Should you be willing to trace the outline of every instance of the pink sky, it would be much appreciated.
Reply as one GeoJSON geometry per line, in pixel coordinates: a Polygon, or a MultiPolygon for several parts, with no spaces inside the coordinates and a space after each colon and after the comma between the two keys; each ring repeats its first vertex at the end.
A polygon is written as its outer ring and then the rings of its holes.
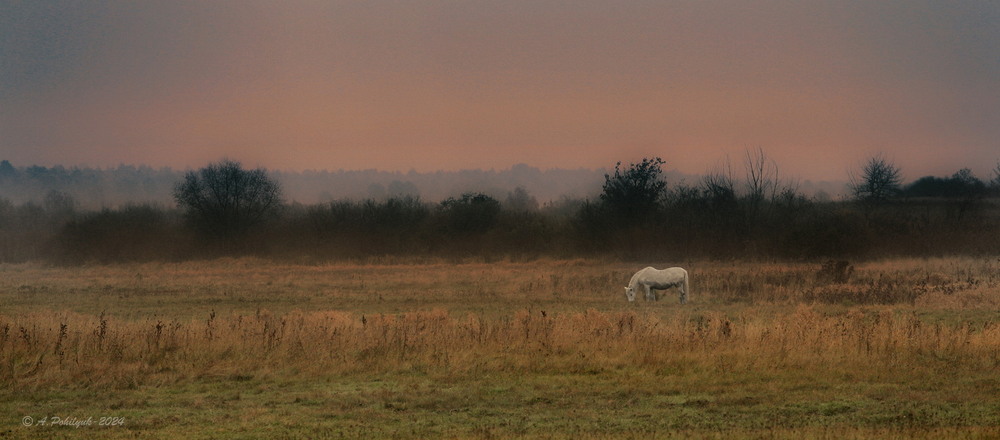
{"type": "Polygon", "coordinates": [[[348,169],[419,170],[509,167],[520,162],[543,168],[598,168],[658,155],[683,173],[702,173],[729,156],[738,161],[746,148],[760,146],[776,161],[783,175],[808,179],[842,179],[868,157],[881,152],[901,166],[907,179],[952,173],[965,166],[985,178],[1000,158],[1000,6],[995,2],[937,2],[715,1],[485,1],[339,2],[298,0],[287,2],[256,1],[71,4],[49,1],[19,2],[0,9],[0,157],[19,165],[113,166],[121,163],[186,168],[227,157],[274,169],[348,169]]]}

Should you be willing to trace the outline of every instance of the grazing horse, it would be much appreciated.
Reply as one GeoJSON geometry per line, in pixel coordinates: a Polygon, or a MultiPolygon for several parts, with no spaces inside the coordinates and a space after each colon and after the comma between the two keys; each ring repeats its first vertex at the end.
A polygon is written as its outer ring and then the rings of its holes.
{"type": "Polygon", "coordinates": [[[669,268],[662,270],[658,270],[652,267],[646,267],[633,275],[628,285],[625,289],[627,299],[631,302],[635,301],[636,289],[640,286],[645,287],[645,297],[647,301],[659,299],[654,290],[665,290],[674,287],[678,287],[680,294],[680,303],[683,304],[687,302],[688,286],[688,274],[685,269],[678,267],[669,268]]]}

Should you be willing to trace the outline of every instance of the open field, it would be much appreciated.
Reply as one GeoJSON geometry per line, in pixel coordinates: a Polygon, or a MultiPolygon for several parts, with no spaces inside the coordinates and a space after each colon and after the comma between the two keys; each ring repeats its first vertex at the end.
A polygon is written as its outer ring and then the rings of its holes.
{"type": "Polygon", "coordinates": [[[689,262],[692,301],[682,307],[672,291],[659,302],[626,303],[622,289],[636,265],[586,260],[447,264],[439,261],[375,261],[368,264],[297,265],[250,259],[59,268],[32,264],[0,266],[0,437],[27,438],[240,438],[666,438],[992,438],[1000,435],[1000,259],[901,259],[859,263],[846,283],[816,275],[820,263],[689,262]]]}

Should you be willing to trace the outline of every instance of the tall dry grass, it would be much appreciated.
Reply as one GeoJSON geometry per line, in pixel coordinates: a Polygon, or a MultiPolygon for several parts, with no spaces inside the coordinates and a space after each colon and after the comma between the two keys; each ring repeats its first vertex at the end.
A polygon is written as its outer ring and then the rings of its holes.
{"type": "Polygon", "coordinates": [[[493,372],[586,373],[629,368],[665,376],[698,369],[712,372],[805,370],[840,374],[885,375],[959,374],[963,371],[1000,368],[1000,326],[993,324],[928,324],[913,313],[852,311],[836,316],[823,315],[810,306],[801,306],[789,314],[766,319],[749,313],[730,318],[718,313],[684,313],[665,317],[639,311],[587,311],[550,313],[526,308],[501,316],[478,314],[452,315],[442,309],[409,313],[369,315],[334,311],[213,315],[193,320],[123,320],[112,317],[75,314],[0,316],[0,382],[10,389],[60,386],[129,388],[203,378],[248,379],[259,376],[319,377],[342,374],[415,371],[445,374],[481,374],[493,372]]]}
{"type": "MultiPolygon", "coordinates": [[[[214,310],[221,315],[252,313],[263,307],[282,314],[298,309],[337,310],[367,313],[394,313],[442,307],[452,313],[495,311],[509,314],[524,308],[543,307],[550,311],[615,310],[625,306],[622,288],[640,264],[586,260],[552,260],[449,263],[437,260],[383,260],[330,264],[292,264],[256,259],[221,259],[208,261],[75,267],[70,268],[33,265],[0,265],[0,301],[6,314],[67,310],[95,316],[103,312],[118,317],[139,318],[152,315],[183,319],[202,318],[214,310]]],[[[849,279],[841,282],[819,276],[820,262],[770,263],[724,261],[662,262],[644,263],[659,267],[682,265],[691,273],[691,306],[726,311],[746,306],[812,304],[917,306],[923,309],[970,309],[993,310],[1000,306],[1000,260],[993,258],[954,258],[902,259],[857,263],[849,279]]],[[[667,292],[656,306],[659,311],[676,305],[676,292],[667,292]]]]}
{"type": "Polygon", "coordinates": [[[982,371],[1000,367],[1000,338],[995,311],[1000,304],[1000,260],[986,258],[892,259],[858,264],[848,280],[832,281],[819,276],[817,263],[695,262],[687,265],[691,274],[691,304],[680,306],[672,292],[656,303],[626,304],[621,288],[634,270],[634,265],[583,260],[446,264],[441,262],[315,265],[291,265],[251,259],[199,262],[62,268],[26,265],[0,266],[0,383],[7,387],[90,386],[130,387],[208,377],[236,378],[418,371],[446,374],[476,374],[492,372],[589,372],[631,368],[662,375],[675,371],[786,371],[801,369],[848,374],[891,374],[895,371],[953,374],[964,369],[982,371]]]}

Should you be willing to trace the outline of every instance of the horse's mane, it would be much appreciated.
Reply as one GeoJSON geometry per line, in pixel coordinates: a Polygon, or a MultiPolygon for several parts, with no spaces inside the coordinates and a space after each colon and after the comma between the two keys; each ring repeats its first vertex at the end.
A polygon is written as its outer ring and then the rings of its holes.
{"type": "Polygon", "coordinates": [[[636,286],[637,280],[641,274],[642,274],[648,270],[652,269],[654,270],[656,269],[651,267],[647,267],[637,272],[631,277],[631,278],[628,285],[629,288],[635,288],[636,286]]]}

